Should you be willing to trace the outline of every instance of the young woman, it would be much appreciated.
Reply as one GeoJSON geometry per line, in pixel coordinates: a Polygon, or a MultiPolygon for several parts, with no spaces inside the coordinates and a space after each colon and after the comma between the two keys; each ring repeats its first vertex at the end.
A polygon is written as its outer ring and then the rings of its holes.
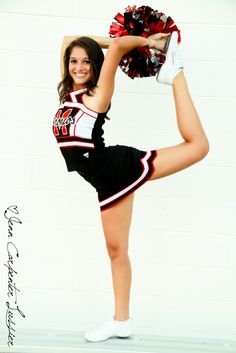
{"type": "Polygon", "coordinates": [[[111,265],[115,304],[114,316],[96,329],[85,334],[85,338],[89,341],[98,341],[105,340],[113,336],[122,337],[129,337],[132,333],[132,320],[129,315],[129,308],[131,277],[131,267],[128,252],[128,241],[133,205],[134,191],[147,181],[162,178],[188,167],[204,158],[208,152],[209,148],[208,141],[191,98],[183,71],[183,67],[180,46],[177,42],[177,32],[173,32],[170,39],[165,62],[162,66],[157,78],[158,82],[172,85],[178,126],[183,142],[177,145],[150,151],[143,151],[130,147],[120,145],[105,147],[102,126],[104,124],[114,90],[114,81],[117,68],[123,56],[135,48],[142,46],[147,46],[164,51],[169,34],[156,34],[146,38],[135,36],[128,36],[112,39],[107,38],[107,52],[105,58],[98,42],[88,37],[64,37],[62,52],[62,80],[58,86],[60,98],[60,105],[53,122],[53,131],[66,162],[68,171],[76,171],[86,180],[95,187],[98,194],[103,229],[111,265]]]}

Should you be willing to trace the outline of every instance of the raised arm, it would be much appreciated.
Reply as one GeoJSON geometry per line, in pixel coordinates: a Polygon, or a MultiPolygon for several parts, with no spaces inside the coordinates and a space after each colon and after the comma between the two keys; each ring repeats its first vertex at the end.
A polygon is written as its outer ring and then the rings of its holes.
{"type": "MultiPolygon", "coordinates": [[[[158,33],[147,38],[139,36],[126,36],[113,39],[107,37],[87,36],[97,41],[99,45],[103,48],[108,48],[102,67],[95,92],[96,107],[97,111],[106,111],[110,104],[111,99],[114,91],[114,86],[115,76],[117,69],[122,57],[127,53],[138,47],[147,46],[161,50],[162,47],[164,47],[163,42],[165,42],[169,34],[158,33]]],[[[61,72],[62,78],[64,71],[63,58],[66,49],[73,40],[77,38],[82,37],[82,35],[77,35],[75,36],[68,36],[64,37],[61,50],[61,72]]]]}
{"type": "Polygon", "coordinates": [[[109,47],[104,60],[97,85],[96,91],[95,95],[100,109],[105,111],[108,107],[110,103],[114,90],[115,74],[122,57],[127,53],[138,47],[147,46],[158,49],[164,47],[163,43],[167,40],[168,34],[159,33],[146,38],[139,36],[126,36],[113,39],[113,40],[109,47]]]}

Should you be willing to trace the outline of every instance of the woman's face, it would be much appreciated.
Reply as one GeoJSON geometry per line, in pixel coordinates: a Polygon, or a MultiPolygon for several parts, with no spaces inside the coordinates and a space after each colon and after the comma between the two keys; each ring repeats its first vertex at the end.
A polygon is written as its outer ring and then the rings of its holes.
{"type": "Polygon", "coordinates": [[[87,87],[87,82],[89,82],[92,77],[92,69],[88,55],[85,49],[81,47],[77,46],[75,46],[72,50],[70,55],[69,62],[69,73],[73,80],[73,89],[75,90],[82,89],[87,87]]]}

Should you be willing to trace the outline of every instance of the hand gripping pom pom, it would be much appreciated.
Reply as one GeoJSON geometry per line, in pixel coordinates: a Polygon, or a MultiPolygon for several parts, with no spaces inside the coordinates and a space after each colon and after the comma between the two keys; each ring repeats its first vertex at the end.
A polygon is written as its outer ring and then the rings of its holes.
{"type": "MultiPolygon", "coordinates": [[[[178,32],[178,38],[179,44],[181,39],[180,35],[180,31],[175,24],[171,17],[167,17],[164,13],[154,10],[148,6],[142,6],[138,7],[135,5],[133,6],[128,6],[125,10],[124,14],[119,13],[113,18],[115,19],[110,26],[109,36],[113,38],[129,35],[141,36],[146,38],[151,35],[157,33],[171,33],[174,31],[178,32]]],[[[155,76],[159,71],[166,58],[165,53],[156,49],[149,48],[148,45],[144,47],[139,47],[124,55],[119,65],[123,72],[131,78],[140,77],[146,77],[155,76]]]]}

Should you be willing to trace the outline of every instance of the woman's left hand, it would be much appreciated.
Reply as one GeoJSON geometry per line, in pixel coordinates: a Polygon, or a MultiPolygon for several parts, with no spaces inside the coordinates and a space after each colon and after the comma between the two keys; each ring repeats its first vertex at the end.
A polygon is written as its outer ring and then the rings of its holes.
{"type": "Polygon", "coordinates": [[[148,38],[150,43],[149,46],[150,48],[157,49],[164,52],[165,47],[167,39],[171,33],[157,33],[149,36],[148,38]]]}

